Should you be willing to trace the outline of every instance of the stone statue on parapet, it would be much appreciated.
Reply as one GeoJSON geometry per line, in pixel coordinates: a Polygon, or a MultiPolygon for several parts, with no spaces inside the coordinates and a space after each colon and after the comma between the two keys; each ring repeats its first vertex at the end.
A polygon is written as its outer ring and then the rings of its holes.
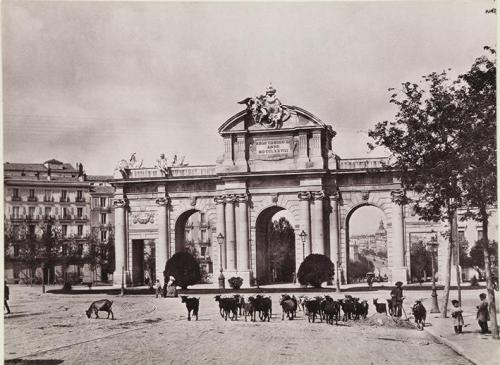
{"type": "Polygon", "coordinates": [[[129,170],[133,168],[141,168],[143,163],[142,159],[138,164],[136,157],[135,158],[136,153],[132,153],[128,161],[124,159],[122,159],[119,161],[115,170],[121,173],[122,178],[128,178],[129,174],[129,170]]]}
{"type": "Polygon", "coordinates": [[[168,170],[169,168],[167,158],[164,156],[166,155],[162,153],[160,156],[160,160],[159,158],[156,162],[156,166],[154,167],[158,168],[166,177],[168,174],[168,170]]]}
{"type": "Polygon", "coordinates": [[[171,167],[179,167],[188,166],[189,164],[184,162],[185,158],[185,156],[183,156],[180,158],[178,158],[177,154],[175,154],[172,163],[171,167]]]}
{"type": "Polygon", "coordinates": [[[286,106],[282,105],[281,101],[276,96],[276,91],[271,84],[266,90],[266,94],[255,97],[248,97],[238,103],[247,105],[247,112],[254,123],[259,124],[268,129],[279,129],[282,125],[283,122],[290,118],[290,112],[286,106]]]}

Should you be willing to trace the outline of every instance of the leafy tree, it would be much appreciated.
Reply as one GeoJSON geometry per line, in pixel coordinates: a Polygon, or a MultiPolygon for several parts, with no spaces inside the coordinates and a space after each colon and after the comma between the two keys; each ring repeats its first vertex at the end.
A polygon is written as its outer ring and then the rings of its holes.
{"type": "Polygon", "coordinates": [[[369,272],[373,272],[375,268],[373,262],[368,260],[365,256],[359,256],[359,260],[355,261],[349,260],[348,273],[348,278],[349,282],[358,281],[364,279],[369,272]]]}
{"type": "Polygon", "coordinates": [[[301,285],[311,285],[316,288],[320,288],[323,282],[327,281],[334,276],[334,265],[330,259],[330,258],[325,255],[319,254],[309,254],[304,260],[301,264],[298,271],[298,280],[301,285]]]}
{"type": "MultiPolygon", "coordinates": [[[[389,101],[398,108],[393,122],[384,121],[376,124],[375,128],[369,131],[369,136],[374,139],[375,145],[369,144],[371,148],[378,146],[386,147],[390,152],[392,162],[390,166],[398,177],[404,190],[413,192],[396,198],[395,202],[399,204],[413,204],[416,212],[424,221],[448,221],[450,228],[457,209],[462,203],[462,192],[460,187],[459,176],[464,167],[457,143],[458,135],[463,129],[465,122],[461,105],[461,88],[448,79],[447,72],[441,73],[431,73],[418,84],[408,82],[402,83],[402,89],[392,94],[389,101]]],[[[449,235],[445,275],[445,288],[443,316],[447,317],[447,308],[449,296],[452,247],[453,247],[453,235],[449,235]]]]}
{"type": "Polygon", "coordinates": [[[278,272],[278,281],[291,281],[293,277],[293,273],[295,272],[295,256],[294,252],[295,236],[293,228],[289,222],[285,217],[280,217],[280,219],[273,221],[269,228],[269,231],[267,237],[269,237],[269,259],[271,267],[276,269],[278,272]]]}
{"type": "MultiPolygon", "coordinates": [[[[418,241],[411,245],[410,253],[411,271],[411,276],[412,278],[416,277],[419,282],[423,279],[422,278],[424,272],[428,273],[432,273],[432,256],[426,248],[426,244],[422,241],[418,241]]],[[[437,268],[435,265],[435,269],[437,272],[437,268]]]]}
{"type": "Polygon", "coordinates": [[[198,262],[189,252],[178,252],[171,257],[167,262],[165,267],[164,276],[165,283],[169,282],[169,277],[172,276],[175,278],[175,284],[186,290],[189,285],[193,285],[201,281],[200,267],[198,262]]]}
{"type": "MultiPolygon", "coordinates": [[[[483,278],[482,270],[485,270],[484,249],[484,244],[483,240],[479,240],[471,249],[469,255],[470,259],[471,267],[475,269],[478,274],[479,279],[483,278]]],[[[488,246],[488,256],[498,257],[498,243],[495,241],[490,241],[488,246]]],[[[493,273],[497,269],[491,265],[492,266],[490,269],[493,273]]]]}
{"type": "Polygon", "coordinates": [[[497,201],[496,189],[497,185],[496,138],[496,53],[492,48],[484,47],[489,53],[476,59],[468,73],[459,76],[463,83],[463,102],[465,115],[468,125],[459,135],[458,143],[460,147],[461,157],[466,167],[461,175],[461,181],[464,194],[464,201],[468,209],[464,217],[474,219],[482,224],[483,238],[480,242],[482,246],[483,256],[487,285],[489,307],[493,325],[493,337],[499,339],[499,333],[496,318],[494,288],[489,251],[489,244],[488,232],[490,207],[495,206],[497,201]]]}

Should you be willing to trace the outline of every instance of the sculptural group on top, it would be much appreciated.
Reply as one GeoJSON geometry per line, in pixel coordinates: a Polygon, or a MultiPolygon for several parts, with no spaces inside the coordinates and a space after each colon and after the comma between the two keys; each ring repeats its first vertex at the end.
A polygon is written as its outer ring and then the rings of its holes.
{"type": "Polygon", "coordinates": [[[261,125],[265,128],[272,129],[278,129],[282,126],[283,122],[290,118],[290,112],[287,107],[282,104],[280,100],[276,96],[276,91],[271,84],[270,84],[266,90],[266,94],[255,97],[248,97],[238,103],[247,105],[247,112],[253,122],[261,125]]]}
{"type": "MultiPolygon", "coordinates": [[[[190,165],[184,162],[185,160],[185,156],[182,156],[179,158],[176,153],[173,158],[171,163],[169,163],[164,153],[162,153],[159,159],[156,160],[154,167],[160,170],[164,176],[168,176],[169,168],[174,167],[182,167],[190,165]]],[[[130,169],[135,169],[142,168],[143,164],[143,159],[139,163],[136,158],[136,153],[132,153],[129,159],[130,160],[122,159],[118,162],[115,172],[119,172],[122,178],[129,178],[130,169]]]]}

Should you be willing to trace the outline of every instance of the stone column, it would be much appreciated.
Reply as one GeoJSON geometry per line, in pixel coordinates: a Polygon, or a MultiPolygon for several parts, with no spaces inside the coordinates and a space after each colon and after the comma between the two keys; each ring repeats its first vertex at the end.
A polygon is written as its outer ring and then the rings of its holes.
{"type": "Polygon", "coordinates": [[[395,191],[391,193],[393,199],[392,210],[392,266],[391,270],[392,274],[392,282],[400,281],[406,284],[407,278],[406,268],[404,265],[404,214],[403,212],[404,206],[393,202],[401,199],[403,195],[403,191],[395,191]]]}
{"type": "Polygon", "coordinates": [[[323,191],[318,192],[312,192],[313,201],[314,203],[312,211],[311,227],[312,241],[312,253],[319,254],[325,254],[324,226],[323,223],[323,202],[325,195],[323,191]]]}
{"type": "MultiPolygon", "coordinates": [[[[226,239],[225,220],[225,209],[224,205],[225,201],[225,196],[218,196],[214,198],[216,205],[216,213],[217,217],[216,226],[216,235],[222,234],[226,239]]],[[[218,269],[222,268],[225,269],[227,268],[226,259],[226,242],[225,240],[218,248],[217,253],[218,258],[219,256],[220,266],[218,269]]]]}
{"type": "Polygon", "coordinates": [[[158,205],[158,238],[156,242],[155,249],[155,253],[156,279],[160,281],[163,286],[163,272],[165,268],[165,265],[168,259],[168,236],[169,232],[168,227],[168,208],[169,204],[168,197],[161,197],[156,200],[156,204],[158,205]]]}
{"type": "Polygon", "coordinates": [[[310,206],[311,192],[301,192],[297,195],[300,201],[300,209],[302,221],[301,228],[306,234],[305,241],[303,244],[303,259],[308,256],[311,252],[311,234],[310,211],[310,206]]]}
{"type": "Polygon", "coordinates": [[[122,270],[124,271],[123,278],[123,284],[126,285],[126,269],[127,271],[126,258],[127,243],[126,234],[126,203],[124,199],[115,199],[113,203],[114,207],[115,221],[115,270],[113,274],[113,284],[120,287],[122,283],[122,270]]]}
{"type": "Polygon", "coordinates": [[[330,260],[334,263],[335,269],[335,282],[337,290],[340,290],[340,273],[339,269],[340,259],[339,255],[340,251],[339,228],[339,224],[338,203],[340,196],[338,192],[336,192],[332,194],[331,193],[330,198],[331,210],[329,219],[330,227],[330,260]]]}
{"type": "Polygon", "coordinates": [[[244,194],[237,195],[238,204],[237,227],[238,227],[237,234],[237,271],[249,271],[249,252],[248,241],[249,243],[248,234],[248,215],[247,204],[248,196],[244,194]]]}
{"type": "Polygon", "coordinates": [[[233,195],[228,195],[225,200],[226,204],[225,210],[226,218],[226,253],[227,271],[236,271],[236,248],[235,225],[235,213],[234,202],[236,201],[236,197],[233,195]]]}

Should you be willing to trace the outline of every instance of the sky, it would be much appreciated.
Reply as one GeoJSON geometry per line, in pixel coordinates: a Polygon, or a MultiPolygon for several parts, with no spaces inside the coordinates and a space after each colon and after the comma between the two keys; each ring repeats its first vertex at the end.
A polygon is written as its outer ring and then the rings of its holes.
{"type": "Polygon", "coordinates": [[[483,46],[496,44],[495,16],[484,12],[495,2],[475,0],[464,2],[407,1],[391,2],[250,3],[86,2],[2,1],[3,116],[4,162],[43,162],[52,158],[71,163],[82,162],[88,174],[112,174],[117,162],[135,152],[146,166],[153,166],[160,153],[185,155],[189,164],[214,164],[224,147],[216,129],[243,107],[237,103],[246,97],[261,94],[271,81],[282,103],[304,108],[331,126],[338,133],[333,142],[333,151],[343,158],[382,156],[384,151],[369,152],[367,132],[375,123],[395,116],[387,89],[408,81],[418,81],[422,75],[450,68],[457,74],[464,72],[483,51],[483,46]]]}

